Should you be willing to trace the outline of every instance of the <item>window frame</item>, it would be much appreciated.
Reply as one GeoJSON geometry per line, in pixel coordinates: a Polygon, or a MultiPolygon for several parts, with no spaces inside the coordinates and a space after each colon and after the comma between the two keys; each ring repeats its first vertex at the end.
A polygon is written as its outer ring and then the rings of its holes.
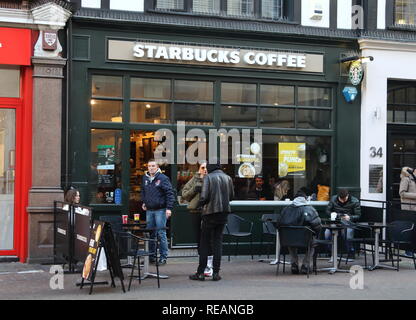
{"type": "Polygon", "coordinates": [[[193,12],[193,0],[184,0],[184,10],[166,10],[157,8],[157,0],[145,0],[144,10],[148,12],[179,14],[183,14],[197,16],[212,16],[231,19],[240,19],[260,21],[272,21],[297,24],[300,24],[301,16],[301,0],[282,0],[282,10],[281,17],[277,19],[262,17],[262,0],[254,0],[254,12],[253,16],[227,15],[227,0],[220,0],[220,12],[214,13],[193,12]]]}

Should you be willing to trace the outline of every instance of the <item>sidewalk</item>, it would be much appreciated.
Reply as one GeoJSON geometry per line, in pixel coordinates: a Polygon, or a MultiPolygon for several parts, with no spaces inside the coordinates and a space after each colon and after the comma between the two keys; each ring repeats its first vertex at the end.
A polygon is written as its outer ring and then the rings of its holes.
{"type": "MultiPolygon", "coordinates": [[[[339,273],[332,275],[325,273],[312,274],[309,279],[302,275],[290,275],[290,268],[286,268],[286,274],[281,273],[276,278],[276,266],[252,260],[248,257],[231,257],[230,263],[224,255],[221,273],[224,279],[216,283],[208,278],[203,282],[188,280],[188,276],[197,270],[197,258],[170,258],[167,265],[160,268],[161,274],[169,275],[169,279],[161,280],[161,288],[157,289],[157,279],[145,279],[140,286],[137,280],[133,280],[131,291],[123,294],[121,289],[120,282],[116,278],[116,289],[109,286],[96,286],[90,297],[88,286],[81,290],[75,284],[80,281],[80,275],[64,275],[64,290],[51,290],[49,283],[52,276],[49,272],[50,266],[38,265],[25,265],[18,263],[0,263],[0,299],[29,299],[50,300],[71,299],[94,300],[116,299],[129,300],[196,300],[209,298],[213,300],[268,300],[317,299],[321,300],[334,299],[416,299],[416,272],[410,259],[405,259],[401,264],[400,272],[389,270],[364,271],[364,290],[354,290],[350,288],[351,273],[339,273]]],[[[108,271],[98,272],[97,281],[110,280],[108,271]]],[[[319,260],[319,267],[329,266],[326,260],[319,260]]],[[[124,269],[125,278],[128,279],[130,269],[124,269]]],[[[125,280],[126,290],[129,280],[125,280]]]]}

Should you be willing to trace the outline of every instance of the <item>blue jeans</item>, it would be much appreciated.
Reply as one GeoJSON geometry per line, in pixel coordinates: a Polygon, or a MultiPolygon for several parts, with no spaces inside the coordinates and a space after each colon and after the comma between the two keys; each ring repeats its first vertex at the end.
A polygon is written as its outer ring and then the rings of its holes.
{"type": "MultiPolygon", "coordinates": [[[[161,209],[157,210],[146,210],[146,216],[147,228],[155,228],[159,230],[151,232],[151,238],[156,240],[156,235],[159,240],[160,246],[159,248],[160,252],[160,259],[167,259],[168,253],[168,245],[166,233],[166,230],[160,228],[165,228],[167,220],[166,217],[166,209],[161,209]]],[[[156,255],[155,250],[155,243],[150,241],[149,246],[149,250],[155,258],[156,255]]]]}
{"type": "MultiPolygon", "coordinates": [[[[346,248],[348,252],[354,252],[354,248],[351,242],[347,240],[350,240],[354,238],[354,230],[351,228],[346,228],[346,230],[342,230],[340,235],[345,237],[345,231],[346,233],[346,248]]],[[[325,238],[326,240],[330,240],[332,236],[331,233],[332,232],[328,229],[326,229],[325,232],[325,238]]],[[[346,223],[340,222],[344,224],[346,223]]]]}

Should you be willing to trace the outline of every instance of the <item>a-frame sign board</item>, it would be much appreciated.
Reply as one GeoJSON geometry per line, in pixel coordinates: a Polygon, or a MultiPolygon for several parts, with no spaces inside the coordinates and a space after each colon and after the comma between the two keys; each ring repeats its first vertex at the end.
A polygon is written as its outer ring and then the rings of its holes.
{"type": "Polygon", "coordinates": [[[113,234],[109,223],[95,220],[92,227],[91,232],[89,245],[87,258],[86,258],[82,274],[82,280],[80,286],[81,290],[85,284],[85,280],[89,281],[88,285],[90,285],[90,290],[89,294],[91,294],[93,290],[94,284],[99,284],[94,282],[96,275],[98,263],[103,247],[107,261],[107,267],[110,273],[111,279],[111,287],[115,287],[114,277],[120,278],[123,292],[125,293],[124,281],[124,277],[120,263],[120,260],[117,251],[113,234]]]}

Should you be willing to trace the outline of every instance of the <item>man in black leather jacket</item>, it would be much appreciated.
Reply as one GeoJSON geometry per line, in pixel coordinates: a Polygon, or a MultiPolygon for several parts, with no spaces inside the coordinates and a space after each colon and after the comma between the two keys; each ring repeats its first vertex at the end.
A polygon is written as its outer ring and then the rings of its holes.
{"type": "MultiPolygon", "coordinates": [[[[306,195],[303,191],[298,191],[292,204],[284,209],[278,217],[277,222],[277,226],[305,226],[309,227],[314,231],[316,236],[318,235],[322,227],[321,220],[316,210],[311,206],[307,204],[306,195]]],[[[289,252],[291,256],[291,264],[292,262],[291,270],[293,274],[299,274],[298,261],[297,248],[293,248],[289,247],[289,252]]],[[[311,247],[309,251],[309,255],[305,255],[300,271],[303,275],[307,273],[307,267],[310,262],[310,259],[313,255],[313,247],[311,247]]]]}
{"type": "Polygon", "coordinates": [[[213,256],[213,280],[217,281],[221,279],[219,275],[222,253],[222,242],[224,226],[227,222],[228,214],[231,212],[230,203],[234,196],[234,189],[232,179],[222,171],[220,164],[208,164],[207,169],[208,175],[204,177],[202,189],[199,204],[202,208],[202,225],[200,247],[199,265],[197,272],[189,277],[192,280],[205,280],[204,271],[206,266],[210,244],[212,244],[213,256]]]}

